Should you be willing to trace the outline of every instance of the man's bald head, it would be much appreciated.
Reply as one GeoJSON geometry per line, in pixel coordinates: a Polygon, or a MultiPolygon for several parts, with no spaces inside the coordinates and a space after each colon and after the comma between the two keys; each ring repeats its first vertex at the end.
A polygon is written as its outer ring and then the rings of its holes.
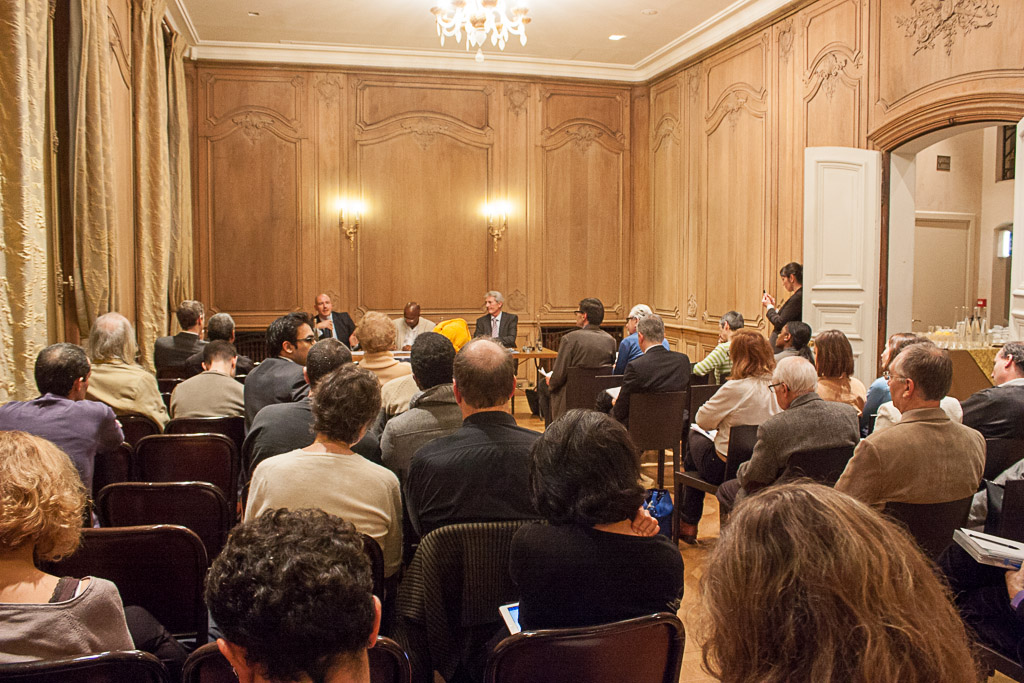
{"type": "Polygon", "coordinates": [[[508,350],[490,339],[482,338],[474,340],[463,346],[455,358],[453,371],[456,390],[461,396],[463,402],[475,409],[485,409],[503,406],[515,390],[515,365],[512,357],[508,350]]]}
{"type": "Polygon", "coordinates": [[[403,315],[405,322],[409,328],[414,328],[418,325],[421,316],[420,305],[414,301],[406,304],[403,313],[403,315]]]}

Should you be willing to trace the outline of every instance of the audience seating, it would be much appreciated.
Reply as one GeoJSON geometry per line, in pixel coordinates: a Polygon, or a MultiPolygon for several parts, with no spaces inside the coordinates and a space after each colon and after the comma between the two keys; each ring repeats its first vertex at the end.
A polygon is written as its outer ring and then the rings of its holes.
{"type": "Polygon", "coordinates": [[[164,404],[168,414],[170,414],[171,408],[171,402],[172,392],[161,392],[161,399],[164,404]]]}
{"type": "Polygon", "coordinates": [[[93,486],[93,496],[107,485],[120,482],[131,481],[133,476],[133,447],[128,443],[124,442],[112,451],[104,453],[97,453],[94,463],[93,486]]]}
{"type": "Polygon", "coordinates": [[[219,554],[225,543],[234,518],[224,495],[218,487],[205,482],[125,482],[111,484],[98,491],[95,498],[97,515],[103,525],[116,527],[157,524],[170,524],[184,526],[198,535],[202,541],[210,562],[219,554]]]}
{"type": "MultiPolygon", "coordinates": [[[[368,650],[371,683],[411,683],[411,671],[408,657],[400,645],[388,638],[379,636],[374,647],[368,650]]],[[[229,663],[220,652],[216,643],[209,643],[195,650],[184,664],[182,683],[236,683],[238,679],[229,663]]]]}
{"type": "Polygon", "coordinates": [[[640,451],[654,450],[658,451],[657,470],[657,488],[664,488],[665,449],[670,449],[673,454],[673,463],[681,463],[681,454],[680,445],[685,425],[685,417],[689,396],[688,390],[679,392],[639,393],[630,396],[629,413],[629,433],[634,443],[640,451]]]}
{"type": "Polygon", "coordinates": [[[231,417],[206,417],[192,418],[180,417],[171,419],[164,429],[164,434],[197,434],[208,433],[221,434],[231,439],[235,444],[237,451],[241,453],[245,435],[245,416],[233,416],[231,417]]]}
{"type": "Polygon", "coordinates": [[[384,561],[383,552],[377,541],[367,534],[360,533],[363,542],[365,554],[369,557],[371,565],[371,570],[373,586],[373,594],[377,596],[383,604],[386,596],[384,573],[384,561]]]}
{"type": "Polygon", "coordinates": [[[394,637],[409,654],[415,681],[430,680],[430,672],[437,670],[445,680],[450,680],[460,665],[466,665],[466,653],[479,652],[501,627],[500,605],[516,601],[517,594],[509,572],[510,545],[513,535],[526,521],[525,520],[448,525],[432,531],[422,539],[398,591],[394,637]]]}
{"type": "Polygon", "coordinates": [[[226,498],[231,511],[236,510],[240,457],[233,441],[222,434],[166,434],[144,437],[135,448],[136,476],[142,481],[162,482],[187,481],[204,481],[219,487],[226,498]]]}
{"type": "Polygon", "coordinates": [[[542,630],[515,634],[499,643],[489,657],[485,678],[486,683],[535,683],[540,681],[557,679],[585,683],[621,683],[625,681],[642,681],[646,683],[675,683],[679,680],[685,640],[684,626],[674,614],[660,613],[609,624],[579,628],[542,630]]]}
{"type": "Polygon", "coordinates": [[[967,520],[973,496],[941,503],[921,504],[894,502],[886,503],[884,512],[907,529],[927,555],[935,560],[952,541],[953,531],[964,526],[967,520]]]}
{"type": "Polygon", "coordinates": [[[154,435],[158,435],[162,431],[160,425],[155,422],[150,418],[142,415],[119,415],[117,418],[121,425],[124,436],[124,441],[135,447],[143,437],[154,435]]]}
{"type": "Polygon", "coordinates": [[[832,448],[803,451],[791,454],[787,466],[780,479],[786,481],[807,477],[825,485],[834,486],[852,457],[855,446],[841,446],[832,448]]]}
{"type": "Polygon", "coordinates": [[[596,378],[600,375],[610,375],[613,369],[613,365],[606,365],[595,368],[573,367],[568,369],[564,390],[566,394],[566,411],[578,408],[587,409],[594,409],[596,405],[597,395],[606,386],[596,378]]]}
{"type": "Polygon", "coordinates": [[[117,651],[47,660],[5,664],[0,664],[0,682],[9,683],[171,683],[172,679],[164,665],[153,655],[139,651],[117,651]]]}
{"type": "Polygon", "coordinates": [[[986,456],[983,479],[993,480],[1004,471],[1024,458],[1024,440],[1014,439],[991,439],[986,439],[986,456]]]}
{"type": "MultiPolygon", "coordinates": [[[[182,375],[176,375],[173,377],[158,377],[157,381],[160,393],[173,393],[174,388],[184,380],[182,375]]],[[[175,373],[179,371],[177,368],[174,368],[175,373]]]]}
{"type": "Polygon", "coordinates": [[[117,585],[124,605],[137,605],[146,609],[169,631],[176,636],[196,638],[199,643],[207,640],[207,613],[203,600],[204,577],[208,565],[206,551],[200,538],[193,532],[181,526],[154,525],[150,526],[116,527],[83,530],[81,546],[73,555],[56,562],[44,563],[43,570],[59,576],[96,576],[110,580],[117,585]]]}
{"type": "Polygon", "coordinates": [[[987,680],[997,671],[1015,681],[1024,682],[1024,668],[1016,661],[985,645],[976,642],[974,645],[976,658],[981,667],[982,680],[987,680]]]}
{"type": "Polygon", "coordinates": [[[1024,542],[1024,480],[1014,480],[1006,482],[1003,488],[1002,509],[997,512],[989,506],[985,527],[985,532],[1020,542],[1024,542]]]}

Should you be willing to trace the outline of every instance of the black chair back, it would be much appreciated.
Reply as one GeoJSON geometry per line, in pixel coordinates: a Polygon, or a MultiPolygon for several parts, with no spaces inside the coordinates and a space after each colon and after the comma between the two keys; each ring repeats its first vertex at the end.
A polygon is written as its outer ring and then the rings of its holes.
{"type": "Polygon", "coordinates": [[[735,478],[739,465],[750,460],[757,440],[758,425],[733,425],[730,431],[725,474],[725,481],[735,478]]]}
{"type": "Polygon", "coordinates": [[[202,541],[211,562],[219,554],[225,543],[234,515],[220,489],[212,484],[194,481],[190,482],[125,482],[108,485],[96,494],[96,511],[102,525],[116,527],[161,524],[183,525],[197,534],[202,541]]]}
{"type": "Polygon", "coordinates": [[[245,435],[245,416],[233,416],[231,417],[212,417],[190,418],[181,417],[172,419],[164,428],[164,434],[201,434],[206,433],[221,434],[231,439],[235,444],[237,451],[241,453],[245,435]]]}
{"type": "Polygon", "coordinates": [[[940,503],[922,504],[895,502],[887,502],[883,511],[898,522],[905,526],[925,553],[934,560],[938,557],[952,541],[953,532],[966,524],[973,496],[969,496],[962,499],[940,503]]]}
{"type": "Polygon", "coordinates": [[[566,410],[577,409],[575,408],[591,409],[595,408],[598,393],[605,387],[596,379],[598,375],[609,375],[614,368],[610,364],[594,368],[574,367],[568,369],[565,389],[566,395],[566,410]]]}
{"type": "Polygon", "coordinates": [[[1024,458],[1024,440],[1014,439],[986,439],[986,457],[983,478],[991,481],[1008,468],[1024,458]]]}
{"type": "Polygon", "coordinates": [[[1003,487],[1002,507],[998,512],[992,509],[991,500],[986,521],[986,531],[1005,538],[1024,543],[1024,480],[1013,480],[1005,483],[1003,487]]]}
{"type": "Polygon", "coordinates": [[[851,445],[824,449],[811,450],[794,453],[790,456],[787,466],[781,477],[782,481],[787,481],[804,477],[811,478],[817,482],[830,486],[834,486],[853,454],[855,447],[851,445]]]}
{"type": "Polygon", "coordinates": [[[672,450],[674,463],[680,462],[680,444],[686,420],[686,408],[689,397],[689,391],[642,393],[631,395],[629,409],[629,433],[634,443],[640,451],[658,450],[657,479],[658,488],[664,488],[665,450],[672,450]]]}
{"type": "Polygon", "coordinates": [[[363,543],[365,554],[369,557],[371,564],[371,570],[373,586],[373,594],[377,596],[383,604],[385,598],[384,561],[383,552],[380,546],[375,539],[364,533],[360,533],[363,543]]]}
{"type": "Polygon", "coordinates": [[[153,654],[132,650],[128,651],[115,651],[56,659],[4,664],[0,664],[0,681],[7,683],[169,683],[173,680],[164,666],[153,654]]]}
{"type": "Polygon", "coordinates": [[[139,442],[135,449],[136,476],[142,481],[163,482],[205,481],[220,488],[228,502],[229,509],[234,511],[236,507],[240,460],[238,452],[232,440],[221,434],[165,434],[146,437],[139,442]]]}
{"type": "Polygon", "coordinates": [[[158,377],[157,381],[160,393],[173,393],[173,391],[177,385],[184,381],[183,376],[179,375],[172,377],[158,377]]]}
{"type": "Polygon", "coordinates": [[[117,585],[124,605],[137,605],[146,609],[174,636],[196,637],[198,642],[205,642],[208,628],[206,607],[203,602],[203,582],[208,563],[206,552],[201,540],[195,533],[181,526],[154,525],[150,526],[116,527],[82,530],[82,544],[74,554],[57,562],[43,563],[44,571],[60,576],[95,576],[109,580],[117,585]]]}
{"type": "Polygon", "coordinates": [[[103,453],[97,453],[95,460],[93,479],[93,496],[108,485],[120,482],[131,481],[133,474],[133,447],[128,442],[123,442],[114,450],[103,453]]]}
{"type": "Polygon", "coordinates": [[[1020,663],[985,645],[976,642],[973,646],[975,650],[976,659],[981,666],[982,680],[988,681],[996,670],[1013,681],[1024,682],[1024,667],[1020,663]]]}
{"type": "Polygon", "coordinates": [[[150,418],[142,415],[131,415],[118,415],[117,419],[121,425],[124,437],[124,441],[135,447],[143,437],[160,434],[162,430],[160,426],[150,418]]]}
{"type": "Polygon", "coordinates": [[[679,680],[685,640],[684,626],[674,614],[661,613],[598,626],[521,632],[505,639],[495,647],[488,660],[485,678],[486,683],[535,683],[554,679],[553,672],[558,672],[558,679],[591,683],[621,683],[625,681],[642,681],[646,683],[675,683],[679,680]]]}

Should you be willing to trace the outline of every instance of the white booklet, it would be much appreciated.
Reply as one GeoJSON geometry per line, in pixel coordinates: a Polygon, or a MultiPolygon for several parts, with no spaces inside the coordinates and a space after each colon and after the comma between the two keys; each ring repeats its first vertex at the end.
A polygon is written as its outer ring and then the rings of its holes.
{"type": "Polygon", "coordinates": [[[958,544],[979,563],[1009,569],[1019,569],[1024,561],[1024,544],[1004,538],[970,530],[964,527],[954,531],[953,540],[958,544]]]}
{"type": "Polygon", "coordinates": [[[690,424],[690,429],[695,432],[699,433],[714,441],[718,430],[705,430],[701,428],[694,422],[690,424]]]}

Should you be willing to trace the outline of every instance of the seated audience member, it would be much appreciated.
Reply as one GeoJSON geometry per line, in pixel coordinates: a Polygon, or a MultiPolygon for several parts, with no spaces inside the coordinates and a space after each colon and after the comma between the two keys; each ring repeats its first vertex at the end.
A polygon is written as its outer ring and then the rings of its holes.
{"type": "MultiPolygon", "coordinates": [[[[309,387],[309,393],[298,401],[271,405],[260,411],[246,435],[242,448],[242,465],[244,473],[251,475],[259,464],[267,458],[303,448],[313,443],[315,436],[311,397],[315,394],[322,379],[341,366],[352,363],[352,354],[348,347],[334,337],[317,341],[309,351],[303,372],[309,387]]],[[[379,445],[376,438],[368,433],[352,447],[355,452],[372,461],[379,462],[379,445]]]]}
{"type": "Polygon", "coordinates": [[[314,332],[318,340],[329,338],[334,338],[353,349],[358,343],[354,333],[356,326],[348,312],[333,312],[333,305],[331,297],[327,293],[322,293],[315,298],[316,313],[313,318],[314,332]]]}
{"type": "Polygon", "coordinates": [[[87,390],[87,398],[107,404],[117,415],[136,414],[150,418],[162,428],[168,422],[169,418],[154,375],[135,363],[137,348],[134,329],[126,318],[118,313],[111,312],[100,316],[94,322],[89,337],[87,350],[92,363],[92,370],[87,390]]]}
{"type": "MultiPolygon", "coordinates": [[[[630,310],[626,325],[626,335],[619,344],[614,368],[612,374],[620,375],[624,374],[626,365],[633,360],[643,355],[637,336],[637,326],[640,320],[652,315],[651,309],[646,304],[637,304],[630,310]]],[[[662,345],[665,349],[669,349],[668,341],[664,340],[662,345]]]]}
{"type": "MultiPolygon", "coordinates": [[[[731,428],[737,425],[758,425],[781,411],[770,386],[775,365],[774,356],[768,343],[760,333],[752,330],[737,330],[730,340],[730,355],[732,363],[731,377],[697,412],[693,422],[704,431],[717,430],[713,441],[699,431],[690,431],[684,466],[685,471],[699,473],[702,479],[716,485],[723,483],[731,428]]],[[[679,510],[679,538],[690,545],[696,543],[697,526],[702,515],[704,491],[685,486],[679,510]]]]}
{"type": "Polygon", "coordinates": [[[526,524],[515,533],[511,549],[511,574],[520,592],[520,623],[524,629],[564,628],[596,625],[659,612],[677,612],[683,591],[683,563],[677,548],[666,536],[641,532],[633,521],[640,515],[645,491],[640,484],[640,455],[623,427],[596,411],[572,410],[555,422],[536,442],[530,452],[530,488],[536,508],[548,524],[526,524]]]}
{"type": "Polygon", "coordinates": [[[720,384],[728,377],[732,370],[732,361],[730,357],[730,343],[732,336],[744,327],[744,320],[741,314],[735,311],[729,311],[720,318],[719,325],[719,343],[704,359],[692,366],[692,374],[702,376],[713,373],[715,384],[720,384]]]}
{"type": "Polygon", "coordinates": [[[357,327],[355,335],[364,353],[359,365],[372,372],[377,376],[380,386],[391,380],[413,373],[410,365],[396,360],[392,352],[395,341],[395,328],[388,317],[380,312],[370,311],[365,314],[357,327]]]}
{"type": "Polygon", "coordinates": [[[978,430],[985,438],[1024,439],[1024,342],[1011,342],[1004,345],[998,352],[995,359],[992,375],[996,386],[976,392],[962,403],[963,417],[963,424],[978,430]]]}
{"type": "MultiPolygon", "coordinates": [[[[400,481],[405,481],[413,454],[422,446],[438,437],[450,435],[462,426],[462,412],[455,399],[452,382],[455,350],[448,338],[433,332],[428,332],[418,336],[412,348],[411,355],[412,376],[419,391],[410,402],[408,410],[388,421],[381,437],[381,457],[383,464],[396,474],[400,481]]],[[[382,391],[394,383],[404,381],[403,377],[388,383],[382,391]]]]}
{"type": "Polygon", "coordinates": [[[862,436],[866,436],[873,431],[875,422],[879,407],[883,404],[891,401],[887,380],[884,375],[888,371],[889,366],[900,350],[909,343],[918,339],[917,334],[905,333],[896,333],[890,336],[880,358],[883,375],[873,381],[867,390],[865,402],[860,419],[862,436]]]}
{"type": "Polygon", "coordinates": [[[405,305],[402,318],[391,320],[396,332],[395,349],[403,351],[410,351],[413,343],[419,334],[432,331],[435,325],[432,321],[421,317],[420,305],[415,302],[410,302],[405,305]]]}
{"type": "Polygon", "coordinates": [[[641,356],[632,361],[627,365],[620,390],[612,410],[613,416],[622,424],[628,426],[631,396],[636,393],[653,393],[685,391],[689,385],[690,371],[690,360],[685,354],[668,350],[663,347],[664,337],[664,324],[661,318],[653,313],[642,319],[636,327],[641,351],[641,356]]]}
{"type": "Polygon", "coordinates": [[[92,494],[92,483],[96,455],[113,451],[124,441],[121,427],[110,407],[102,403],[85,399],[88,390],[91,370],[88,358],[80,347],[66,343],[58,343],[47,347],[38,354],[34,371],[36,384],[40,394],[39,398],[26,402],[11,401],[0,407],[0,430],[21,430],[52,442],[71,458],[88,494],[92,494]]]}
{"type": "Polygon", "coordinates": [[[457,352],[471,340],[469,332],[468,324],[463,318],[455,318],[439,322],[432,331],[441,334],[450,340],[457,352]]]}
{"type": "Polygon", "coordinates": [[[503,312],[504,297],[500,291],[490,291],[485,294],[484,306],[487,314],[476,319],[474,337],[492,338],[505,347],[516,348],[518,315],[503,312]]]}
{"type": "MultiPolygon", "coordinates": [[[[883,403],[878,407],[875,421],[873,427],[873,433],[880,432],[900,422],[902,417],[901,412],[894,404],[891,399],[883,403]]],[[[955,398],[948,396],[942,396],[939,406],[953,422],[961,423],[963,414],[960,402],[955,398]]],[[[935,348],[935,345],[924,337],[914,337],[913,339],[903,342],[896,348],[892,358],[894,359],[905,349],[911,346],[920,344],[935,348]]]]}
{"type": "Polygon", "coordinates": [[[812,331],[809,325],[800,321],[790,321],[784,325],[777,341],[777,348],[782,349],[775,354],[776,362],[788,357],[800,357],[806,359],[814,366],[815,358],[813,351],[808,346],[812,336],[812,331]]]}
{"type": "Polygon", "coordinates": [[[532,519],[537,517],[529,492],[528,477],[529,450],[538,437],[538,433],[518,426],[506,406],[515,389],[514,361],[510,353],[500,345],[488,339],[477,339],[464,346],[455,357],[453,393],[463,417],[462,426],[452,434],[429,441],[413,455],[404,487],[409,520],[420,538],[439,527],[456,523],[532,519]]]}
{"type": "Polygon", "coordinates": [[[802,267],[800,263],[792,262],[782,267],[779,272],[782,279],[783,288],[792,295],[777,311],[775,307],[776,301],[771,295],[764,293],[762,299],[762,304],[766,309],[766,316],[773,328],[768,341],[773,353],[777,350],[777,338],[786,322],[802,320],[802,267]]]}
{"type": "Polygon", "coordinates": [[[586,298],[581,300],[579,308],[576,312],[576,326],[580,328],[564,335],[560,341],[557,355],[551,375],[547,380],[550,395],[552,420],[556,419],[566,412],[566,397],[565,386],[568,379],[568,370],[575,367],[592,368],[613,364],[616,350],[614,338],[600,328],[605,313],[603,303],[598,298],[586,298]]]}
{"type": "Polygon", "coordinates": [[[727,511],[746,495],[776,482],[785,470],[792,455],[798,452],[856,445],[859,440],[859,425],[856,410],[847,404],[824,401],[816,394],[817,378],[814,366],[803,357],[787,357],[778,362],[772,377],[772,384],[781,412],[765,420],[758,428],[758,437],[750,460],[739,465],[736,479],[724,482],[718,489],[716,494],[722,508],[727,511]]]}
{"type": "Polygon", "coordinates": [[[0,663],[46,659],[116,650],[134,650],[117,587],[101,577],[61,578],[47,574],[36,568],[34,560],[54,560],[70,554],[78,547],[86,498],[86,492],[70,459],[49,441],[18,431],[2,431],[0,435],[0,507],[4,511],[0,523],[0,624],[0,663]]]}
{"type": "Polygon", "coordinates": [[[371,372],[352,364],[346,364],[321,379],[311,399],[316,437],[310,446],[266,459],[254,469],[244,520],[250,521],[269,509],[310,507],[317,508],[351,521],[359,531],[374,538],[383,550],[386,577],[394,574],[402,562],[402,505],[398,479],[392,472],[355,453],[351,446],[359,441],[380,407],[379,385],[371,372]]]}
{"type": "Polygon", "coordinates": [[[854,363],[852,347],[846,335],[839,330],[826,330],[819,333],[815,340],[816,367],[818,374],[818,395],[825,400],[849,404],[857,410],[859,416],[862,412],[866,397],[866,389],[861,381],[852,375],[854,371],[854,363]]]}
{"type": "Polygon", "coordinates": [[[216,641],[221,652],[232,665],[240,683],[303,681],[322,683],[367,683],[371,680],[366,650],[375,646],[381,618],[381,603],[372,593],[371,568],[360,537],[352,524],[320,510],[270,511],[233,529],[221,554],[212,563],[206,582],[206,603],[223,636],[216,641]]]}
{"type": "MultiPolygon", "coordinates": [[[[206,340],[210,342],[221,340],[234,344],[235,340],[235,324],[233,318],[227,313],[218,313],[210,317],[207,323],[206,340]]],[[[203,354],[201,349],[187,358],[184,364],[184,370],[183,374],[187,377],[191,377],[203,372],[203,354]]],[[[235,376],[240,377],[248,375],[254,369],[254,363],[249,357],[239,354],[236,360],[235,376]]]]}
{"type": "Polygon", "coordinates": [[[886,502],[939,503],[960,499],[975,494],[982,477],[986,451],[984,437],[975,430],[953,422],[939,406],[940,400],[949,389],[952,378],[952,364],[946,352],[929,343],[911,345],[900,353],[890,365],[888,384],[894,403],[903,415],[900,423],[881,432],[876,431],[859,443],[852,458],[837,483],[836,489],[853,496],[866,504],[881,508],[886,502]]]}
{"type": "Polygon", "coordinates": [[[222,340],[217,340],[208,343],[204,348],[204,372],[186,380],[175,387],[171,397],[171,417],[227,417],[244,416],[244,392],[243,385],[234,379],[236,367],[237,353],[234,346],[230,343],[222,340]]]}
{"type": "Polygon", "coordinates": [[[179,370],[175,376],[184,372],[183,367],[190,356],[202,350],[203,345],[202,336],[204,317],[204,309],[201,302],[190,300],[185,300],[177,307],[176,316],[182,331],[173,336],[159,337],[154,344],[154,365],[158,375],[163,376],[164,371],[179,370]]]}
{"type": "Polygon", "coordinates": [[[971,683],[978,681],[965,630],[951,603],[948,592],[912,539],[898,525],[843,494],[822,485],[801,483],[775,486],[740,503],[712,550],[700,584],[705,608],[703,658],[707,670],[722,683],[793,683],[830,682],[971,683]]]}
{"type": "Polygon", "coordinates": [[[267,330],[267,345],[268,357],[246,376],[244,387],[244,397],[246,425],[250,426],[261,409],[270,405],[297,401],[308,394],[308,386],[304,378],[303,370],[308,352],[316,340],[308,320],[304,313],[290,313],[273,321],[267,330]]]}

